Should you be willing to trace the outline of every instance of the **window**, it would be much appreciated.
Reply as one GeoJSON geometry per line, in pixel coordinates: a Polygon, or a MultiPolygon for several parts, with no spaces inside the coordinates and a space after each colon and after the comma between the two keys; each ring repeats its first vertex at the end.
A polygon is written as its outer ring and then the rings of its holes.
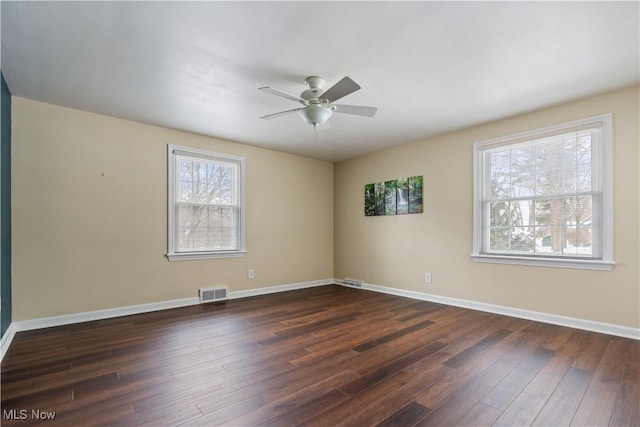
{"type": "Polygon", "coordinates": [[[168,150],[168,255],[169,260],[244,256],[244,215],[243,202],[244,158],[231,156],[182,147],[169,145],[168,150]]]}
{"type": "Polygon", "coordinates": [[[475,261],[605,270],[612,269],[611,166],[611,115],[609,114],[474,144],[474,246],[473,257],[475,261]]]}

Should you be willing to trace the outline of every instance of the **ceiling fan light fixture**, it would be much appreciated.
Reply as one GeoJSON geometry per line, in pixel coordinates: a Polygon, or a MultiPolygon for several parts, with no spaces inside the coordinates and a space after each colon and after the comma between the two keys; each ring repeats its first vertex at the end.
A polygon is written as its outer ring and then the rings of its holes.
{"type": "Polygon", "coordinates": [[[298,110],[298,114],[300,115],[307,124],[311,124],[315,128],[324,124],[330,118],[333,113],[331,109],[321,105],[317,104],[311,104],[304,108],[298,110]]]}
{"type": "Polygon", "coordinates": [[[323,90],[325,83],[324,79],[316,76],[310,76],[305,79],[305,85],[308,87],[298,96],[268,86],[257,88],[264,92],[294,101],[303,105],[303,107],[288,110],[262,116],[261,119],[270,119],[297,112],[307,124],[311,124],[315,129],[327,123],[328,119],[332,116],[333,112],[342,113],[367,117],[373,117],[377,111],[377,107],[370,107],[366,106],[334,104],[334,102],[362,88],[348,76],[343,77],[343,78],[327,90],[323,90]]]}

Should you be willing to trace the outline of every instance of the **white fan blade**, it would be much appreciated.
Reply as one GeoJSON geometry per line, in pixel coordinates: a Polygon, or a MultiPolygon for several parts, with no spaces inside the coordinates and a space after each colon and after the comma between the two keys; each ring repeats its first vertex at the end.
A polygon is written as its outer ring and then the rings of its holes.
{"type": "Polygon", "coordinates": [[[305,103],[304,99],[301,98],[271,87],[266,86],[268,87],[263,87],[257,88],[260,90],[264,92],[270,93],[274,95],[278,96],[298,102],[305,103]]]}
{"type": "Polygon", "coordinates": [[[295,108],[297,109],[288,110],[263,116],[259,117],[262,119],[270,119],[274,118],[288,114],[301,110],[303,108],[295,108]]]}
{"type": "Polygon", "coordinates": [[[352,105],[342,105],[338,104],[333,106],[337,108],[335,108],[334,112],[341,113],[356,115],[368,117],[373,117],[377,111],[377,107],[362,106],[352,105]]]}
{"type": "Polygon", "coordinates": [[[346,76],[338,82],[333,86],[324,92],[320,97],[321,98],[326,99],[330,103],[335,101],[360,89],[361,87],[350,78],[346,76]]]}

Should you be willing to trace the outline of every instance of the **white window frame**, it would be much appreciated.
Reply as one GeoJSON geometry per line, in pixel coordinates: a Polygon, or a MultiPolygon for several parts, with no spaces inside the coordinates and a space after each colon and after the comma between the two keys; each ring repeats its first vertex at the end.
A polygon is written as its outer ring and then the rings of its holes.
{"type": "Polygon", "coordinates": [[[473,252],[471,256],[475,262],[510,264],[536,266],[611,271],[614,264],[613,257],[613,216],[612,199],[613,192],[612,177],[612,114],[604,114],[588,118],[559,124],[543,128],[488,140],[473,143],[473,252]],[[601,180],[602,196],[602,252],[601,257],[584,259],[580,258],[558,257],[539,255],[534,254],[521,256],[510,254],[503,254],[487,253],[483,251],[483,243],[486,235],[485,230],[489,228],[483,224],[483,194],[485,175],[483,155],[485,151],[494,147],[520,143],[527,140],[534,140],[553,133],[561,133],[565,130],[597,123],[602,122],[602,140],[600,146],[601,153],[596,153],[592,160],[597,178],[601,180]]]}
{"type": "Polygon", "coordinates": [[[245,202],[244,195],[245,173],[245,161],[244,157],[235,156],[175,145],[168,145],[167,151],[168,171],[168,249],[167,258],[171,261],[202,259],[239,257],[244,256],[246,252],[245,245],[245,202]],[[177,164],[176,159],[178,155],[187,156],[218,161],[236,163],[239,168],[236,179],[237,195],[239,206],[239,212],[237,218],[238,229],[236,237],[240,247],[236,250],[200,251],[186,252],[177,251],[176,242],[176,217],[175,208],[177,192],[177,181],[178,177],[176,173],[177,164]]]}

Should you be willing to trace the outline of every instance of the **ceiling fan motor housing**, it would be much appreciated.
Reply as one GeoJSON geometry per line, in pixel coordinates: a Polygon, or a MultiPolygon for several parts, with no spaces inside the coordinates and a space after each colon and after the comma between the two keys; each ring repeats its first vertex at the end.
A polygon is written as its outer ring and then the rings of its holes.
{"type": "Polygon", "coordinates": [[[313,89],[322,89],[326,83],[325,80],[319,77],[315,76],[310,76],[305,79],[305,84],[308,88],[313,89]]]}
{"type": "Polygon", "coordinates": [[[323,91],[322,90],[325,84],[325,80],[319,77],[315,76],[310,76],[305,79],[305,85],[309,88],[302,92],[300,96],[304,101],[303,105],[320,104],[326,104],[329,102],[323,102],[319,97],[323,91]]]}

